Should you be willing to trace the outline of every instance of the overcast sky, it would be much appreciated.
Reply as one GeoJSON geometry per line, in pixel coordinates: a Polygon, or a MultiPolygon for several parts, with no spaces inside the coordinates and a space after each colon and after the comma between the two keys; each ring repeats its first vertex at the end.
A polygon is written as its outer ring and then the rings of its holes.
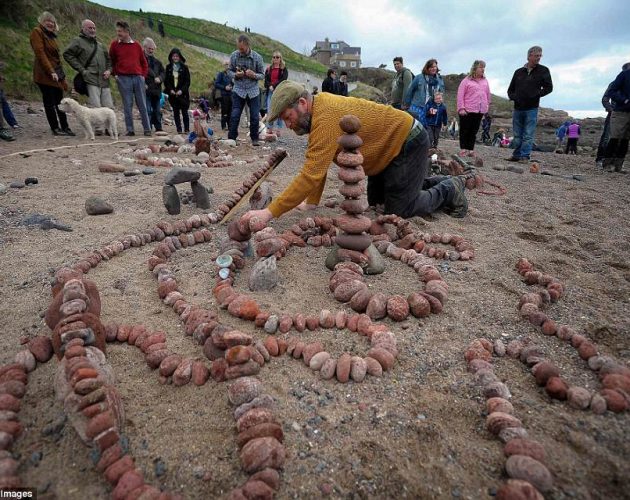
{"type": "Polygon", "coordinates": [[[262,33],[280,41],[299,52],[310,51],[316,40],[337,39],[362,47],[362,66],[377,66],[382,63],[392,70],[392,57],[399,55],[404,57],[405,65],[417,74],[427,59],[436,57],[443,74],[467,72],[475,59],[484,59],[487,63],[486,73],[493,93],[504,96],[514,70],[525,63],[527,49],[534,44],[544,47],[542,63],[550,68],[554,85],[554,92],[542,100],[543,106],[567,110],[575,116],[599,116],[604,114],[600,101],[605,88],[619,72],[623,63],[630,61],[630,2],[623,0],[571,0],[563,2],[556,0],[497,1],[491,0],[377,0],[304,0],[297,2],[282,0],[186,0],[180,3],[169,0],[96,0],[103,5],[135,10],[140,9],[206,19],[239,28],[249,26],[252,32],[262,33]]]}

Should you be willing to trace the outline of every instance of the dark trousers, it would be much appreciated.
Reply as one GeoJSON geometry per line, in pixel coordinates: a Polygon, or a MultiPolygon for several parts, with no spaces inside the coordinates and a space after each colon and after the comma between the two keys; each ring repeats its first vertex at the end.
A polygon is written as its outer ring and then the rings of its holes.
{"type": "Polygon", "coordinates": [[[229,125],[232,108],[232,96],[228,94],[229,95],[222,95],[220,102],[221,108],[221,127],[224,131],[229,125]]]}
{"type": "Polygon", "coordinates": [[[565,150],[565,154],[577,154],[577,148],[578,138],[567,138],[567,142],[565,150]]]}
{"type": "Polygon", "coordinates": [[[162,130],[161,113],[161,108],[160,104],[161,96],[159,95],[151,95],[147,94],[146,99],[147,110],[149,117],[149,121],[152,126],[154,126],[156,131],[162,130]]]}
{"type": "Polygon", "coordinates": [[[2,104],[2,113],[3,117],[6,121],[9,126],[13,127],[17,125],[17,121],[11,109],[9,104],[4,95],[2,90],[0,88],[0,100],[2,104]]]}
{"type": "Polygon", "coordinates": [[[374,176],[368,177],[367,193],[369,205],[385,204],[385,213],[398,215],[405,218],[430,214],[453,201],[454,187],[449,177],[437,176],[427,178],[429,139],[426,131],[422,130],[415,138],[405,143],[402,150],[382,172],[374,176]]]}
{"type": "Polygon", "coordinates": [[[238,126],[242,112],[246,104],[249,106],[250,112],[250,139],[253,141],[258,141],[259,135],[260,96],[256,96],[250,99],[249,97],[243,98],[232,92],[232,106],[228,136],[229,139],[235,140],[238,136],[238,126]]]}
{"type": "Polygon", "coordinates": [[[429,138],[429,143],[431,148],[438,148],[438,144],[441,130],[441,125],[430,125],[426,127],[429,138]]]}
{"type": "Polygon", "coordinates": [[[189,122],[188,107],[182,108],[184,107],[176,106],[171,104],[175,123],[176,125],[177,132],[180,133],[182,132],[182,118],[184,127],[183,131],[187,133],[189,132],[189,122]]]}
{"type": "Polygon", "coordinates": [[[474,150],[476,138],[483,115],[482,113],[468,113],[465,115],[459,115],[460,127],[460,134],[459,138],[460,144],[460,148],[466,150],[474,150]]]}
{"type": "Polygon", "coordinates": [[[47,120],[52,130],[64,129],[68,128],[67,115],[62,111],[58,107],[63,97],[63,91],[59,88],[41,84],[37,84],[42,94],[44,107],[47,120]]]}
{"type": "Polygon", "coordinates": [[[605,152],[607,144],[609,140],[610,134],[610,126],[611,112],[608,112],[605,120],[604,125],[601,136],[599,142],[596,157],[596,162],[603,161],[605,157],[605,152]]]}

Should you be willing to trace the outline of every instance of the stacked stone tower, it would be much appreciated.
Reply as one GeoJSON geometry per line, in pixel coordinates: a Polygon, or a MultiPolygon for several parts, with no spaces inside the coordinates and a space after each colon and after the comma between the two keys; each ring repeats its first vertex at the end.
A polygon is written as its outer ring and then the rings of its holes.
{"type": "Polygon", "coordinates": [[[338,176],[344,184],[339,190],[345,199],[339,207],[346,213],[335,218],[335,224],[340,230],[335,241],[336,245],[325,263],[330,270],[339,262],[344,261],[351,261],[361,265],[367,274],[377,274],[383,271],[382,257],[372,244],[372,237],[368,232],[371,225],[371,220],[363,214],[368,208],[368,204],[365,194],[366,188],[365,175],[362,165],[364,159],[358,149],[362,146],[363,141],[357,134],[361,125],[360,120],[355,115],[345,115],[340,121],[340,126],[344,134],[339,137],[338,144],[344,149],[338,154],[336,163],[340,166],[338,176]]]}

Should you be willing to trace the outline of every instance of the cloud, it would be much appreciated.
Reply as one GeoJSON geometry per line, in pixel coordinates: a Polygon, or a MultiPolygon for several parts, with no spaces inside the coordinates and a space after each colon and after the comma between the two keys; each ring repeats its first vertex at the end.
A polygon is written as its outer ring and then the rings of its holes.
{"type": "Polygon", "coordinates": [[[506,2],[502,0],[447,0],[429,3],[423,0],[304,0],[298,3],[290,3],[283,0],[265,0],[258,2],[239,0],[224,1],[190,0],[178,3],[167,0],[101,0],[103,4],[126,9],[160,11],[185,16],[201,17],[240,28],[250,26],[252,31],[263,33],[284,43],[298,52],[310,51],[316,41],[328,37],[362,47],[362,59],[365,66],[391,65],[393,56],[403,55],[406,65],[418,74],[427,59],[437,57],[443,73],[466,73],[473,60],[481,58],[487,62],[487,75],[493,93],[504,95],[514,70],[525,63],[527,49],[533,45],[543,46],[543,63],[550,68],[554,82],[554,92],[542,100],[545,106],[568,110],[599,110],[601,96],[607,85],[617,74],[622,64],[630,60],[630,38],[627,25],[630,18],[630,3],[611,0],[564,2],[553,0],[529,0],[525,2],[506,2]]]}

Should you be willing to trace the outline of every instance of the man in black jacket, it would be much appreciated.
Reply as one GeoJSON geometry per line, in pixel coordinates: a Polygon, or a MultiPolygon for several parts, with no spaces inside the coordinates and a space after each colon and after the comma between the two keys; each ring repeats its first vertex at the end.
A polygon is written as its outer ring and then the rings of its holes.
{"type": "Polygon", "coordinates": [[[613,104],[613,110],[611,115],[610,128],[610,138],[605,153],[604,168],[610,171],[621,172],[627,151],[623,147],[623,142],[630,140],[630,69],[626,69],[619,74],[609,87],[609,95],[613,104]]]}
{"type": "Polygon", "coordinates": [[[163,65],[154,55],[156,48],[156,44],[152,39],[147,37],[143,42],[143,46],[148,65],[148,74],[145,78],[146,95],[147,111],[149,116],[150,124],[155,127],[156,132],[162,131],[161,110],[160,104],[162,93],[162,85],[165,75],[165,71],[163,65]]]}
{"type": "Polygon", "coordinates": [[[322,85],[322,92],[327,92],[333,94],[338,94],[337,84],[336,83],[336,71],[333,69],[329,69],[327,72],[327,77],[323,80],[322,85]]]}
{"type": "MultiPolygon", "coordinates": [[[[607,113],[599,143],[596,156],[596,165],[598,168],[602,168],[606,149],[610,136],[610,123],[612,112],[615,109],[611,98],[609,94],[612,81],[608,86],[601,100],[603,106],[607,113]]],[[[623,158],[628,150],[628,142],[626,139],[622,147],[623,158]]],[[[630,69],[630,62],[624,64],[622,67],[622,71],[630,69]]]]}
{"type": "Polygon", "coordinates": [[[537,123],[537,117],[540,98],[552,92],[553,86],[549,69],[539,63],[542,56],[542,48],[536,45],[528,50],[527,64],[516,70],[508,88],[508,98],[514,102],[513,121],[513,130],[514,138],[512,142],[513,152],[508,161],[529,161],[537,123]]]}

